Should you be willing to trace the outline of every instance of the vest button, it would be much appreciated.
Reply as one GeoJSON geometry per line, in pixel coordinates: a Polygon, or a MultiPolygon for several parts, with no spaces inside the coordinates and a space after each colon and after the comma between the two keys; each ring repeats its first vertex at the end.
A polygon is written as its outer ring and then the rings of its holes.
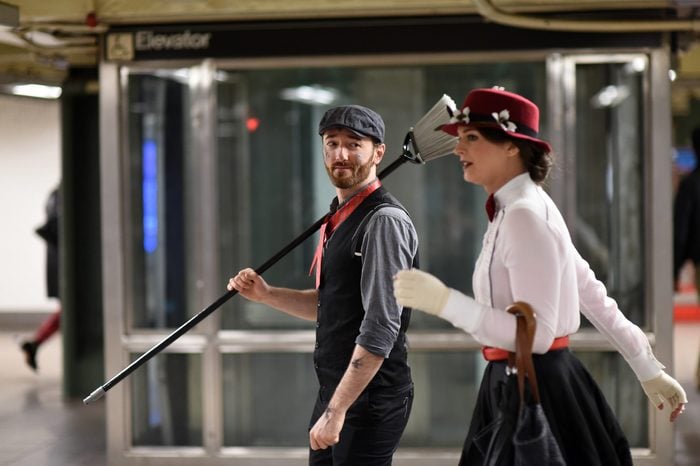
{"type": "Polygon", "coordinates": [[[319,348],[319,345],[318,340],[315,344],[315,348],[319,348]]]}

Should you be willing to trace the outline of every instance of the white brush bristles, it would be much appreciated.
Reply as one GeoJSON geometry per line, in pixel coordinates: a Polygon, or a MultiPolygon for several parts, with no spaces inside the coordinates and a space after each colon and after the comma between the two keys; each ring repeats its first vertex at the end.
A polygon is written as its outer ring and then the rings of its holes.
{"type": "Polygon", "coordinates": [[[417,154],[421,161],[426,162],[452,153],[457,143],[457,138],[446,133],[438,129],[441,125],[449,123],[452,116],[457,113],[456,104],[448,95],[444,94],[439,100],[416,124],[412,130],[414,138],[417,154]]]}

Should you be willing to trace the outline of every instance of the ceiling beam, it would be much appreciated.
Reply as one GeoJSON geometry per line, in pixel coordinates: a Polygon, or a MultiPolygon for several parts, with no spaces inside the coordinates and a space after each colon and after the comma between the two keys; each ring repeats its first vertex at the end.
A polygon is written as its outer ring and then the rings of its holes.
{"type": "Polygon", "coordinates": [[[19,9],[17,6],[13,5],[0,1],[0,27],[7,27],[11,28],[19,26],[19,9]]]}

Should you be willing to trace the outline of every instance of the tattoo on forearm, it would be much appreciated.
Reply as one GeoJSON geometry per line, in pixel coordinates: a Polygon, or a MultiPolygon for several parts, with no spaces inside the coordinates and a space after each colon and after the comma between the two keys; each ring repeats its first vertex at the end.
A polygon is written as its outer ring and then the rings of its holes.
{"type": "Polygon", "coordinates": [[[324,417],[329,418],[335,413],[331,407],[327,407],[325,411],[324,412],[324,417]]]}
{"type": "Polygon", "coordinates": [[[364,364],[363,358],[361,357],[351,360],[351,364],[354,369],[360,369],[364,364]]]}

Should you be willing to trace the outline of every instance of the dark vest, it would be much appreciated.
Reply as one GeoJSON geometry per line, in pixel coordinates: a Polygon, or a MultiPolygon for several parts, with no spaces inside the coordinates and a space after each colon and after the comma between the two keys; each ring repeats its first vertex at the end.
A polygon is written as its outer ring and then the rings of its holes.
{"type": "MultiPolygon", "coordinates": [[[[360,251],[365,225],[364,219],[380,206],[388,204],[403,209],[399,202],[381,186],[369,196],[355,210],[333,233],[327,244],[322,261],[321,278],[319,288],[318,312],[314,364],[320,385],[334,390],[348,367],[365,312],[362,305],[360,285],[362,258],[354,253],[360,251]]],[[[411,310],[406,308],[402,313],[400,330],[392,351],[368,386],[368,388],[398,387],[411,383],[410,370],[407,363],[406,331],[409,325],[411,310]]],[[[416,258],[413,266],[417,266],[416,258]]]]}

